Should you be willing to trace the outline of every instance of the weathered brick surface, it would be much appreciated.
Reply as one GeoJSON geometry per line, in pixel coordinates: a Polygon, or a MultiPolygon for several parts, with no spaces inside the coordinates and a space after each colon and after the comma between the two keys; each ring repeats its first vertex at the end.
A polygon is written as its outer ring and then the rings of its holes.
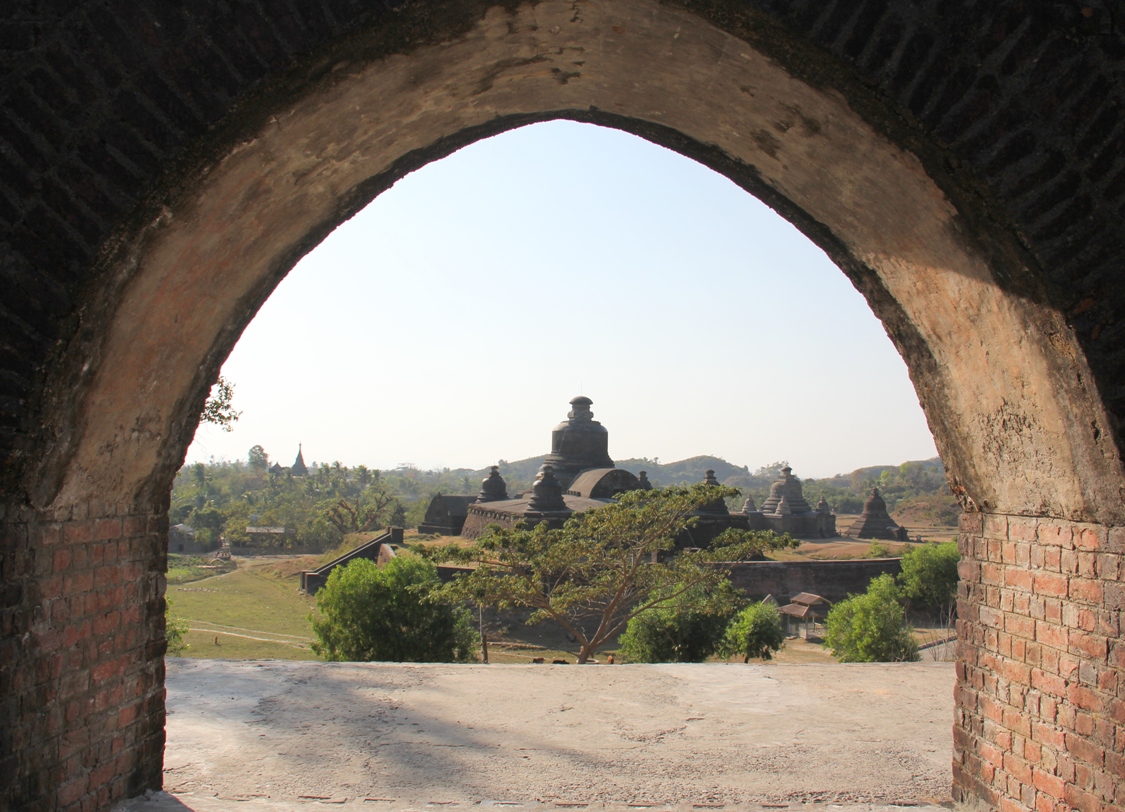
{"type": "Polygon", "coordinates": [[[50,515],[8,505],[0,516],[0,810],[70,810],[106,808],[115,800],[161,786],[164,710],[163,621],[166,514],[163,506],[140,508],[112,505],[86,504],[50,515]]]}
{"type": "MultiPolygon", "coordinates": [[[[389,52],[452,36],[489,5],[483,0],[432,2],[313,0],[172,3],[14,0],[0,5],[0,562],[0,804],[17,808],[106,807],[111,799],[159,783],[162,702],[160,582],[162,512],[119,505],[78,505],[51,517],[4,505],[25,503],[14,462],[52,452],[57,424],[43,420],[45,361],[58,346],[97,345],[105,325],[89,300],[109,284],[96,263],[111,241],[232,142],[274,103],[318,79],[357,33],[389,52]]],[[[967,218],[1012,235],[1024,253],[994,257],[997,282],[1021,296],[1041,297],[1069,318],[1112,417],[1119,450],[1125,443],[1125,230],[1125,95],[1121,67],[1125,49],[1122,9],[1108,0],[1073,3],[1014,0],[672,0],[737,36],[752,36],[789,70],[841,93],[938,175],[967,218]]],[[[955,769],[958,792],[1009,809],[1120,809],[1121,752],[1125,751],[1125,646],[1121,641],[1125,531],[1044,519],[972,515],[962,523],[962,620],[965,658],[960,667],[955,769]]],[[[58,398],[75,402],[89,378],[77,365],[58,398]]]]}
{"type": "MultiPolygon", "coordinates": [[[[192,150],[223,121],[234,135],[241,117],[263,112],[239,105],[303,64],[331,64],[333,49],[355,32],[387,33],[382,48],[406,48],[451,34],[489,5],[481,0],[422,3],[346,0],[156,3],[83,0],[74,3],[12,2],[0,6],[0,285],[0,458],[41,441],[33,416],[39,368],[55,341],[72,339],[78,323],[72,316],[93,261],[109,236],[192,150]]],[[[875,117],[908,122],[912,134],[961,178],[979,217],[1004,225],[1029,252],[1000,271],[1001,283],[1028,288],[1016,280],[1026,264],[1035,283],[1076,329],[1115,424],[1119,448],[1125,433],[1125,291],[1118,270],[1125,261],[1125,233],[1118,227],[1125,209],[1125,93],[1120,66],[1125,44],[1120,10],[1114,2],[1030,3],[1025,0],[831,0],[676,0],[737,35],[763,30],[762,18],[777,24],[765,41],[782,61],[813,53],[801,66],[817,82],[845,86],[854,81],[877,94],[875,117]]]]}
{"type": "Polygon", "coordinates": [[[1123,606],[1108,596],[1119,585],[1123,553],[1109,541],[1118,529],[1026,517],[964,517],[959,542],[962,555],[958,629],[960,644],[954,737],[954,791],[957,801],[977,801],[1008,810],[1085,810],[1108,812],[1125,807],[1125,642],[1122,637],[1123,606]],[[1005,528],[1003,537],[995,538],[999,527],[1005,528]]]}

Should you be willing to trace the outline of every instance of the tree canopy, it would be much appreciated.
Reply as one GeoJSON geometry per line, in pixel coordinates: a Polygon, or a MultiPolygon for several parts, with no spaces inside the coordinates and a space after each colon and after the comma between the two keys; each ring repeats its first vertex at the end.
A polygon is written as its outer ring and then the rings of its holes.
{"type": "Polygon", "coordinates": [[[742,596],[725,579],[713,587],[698,585],[682,592],[674,600],[633,617],[628,622],[625,633],[619,638],[619,654],[627,661],[648,663],[671,662],[703,662],[717,651],[732,617],[743,602],[742,596]]]}
{"type": "Polygon", "coordinates": [[[241,417],[241,412],[234,410],[233,405],[234,384],[220,376],[213,387],[200,415],[200,422],[219,426],[224,431],[229,432],[233,431],[233,425],[241,417]]]}
{"type": "Polygon", "coordinates": [[[900,580],[903,596],[916,604],[948,614],[956,602],[957,594],[959,553],[956,542],[951,542],[923,545],[911,549],[902,555],[900,580]]]}
{"type": "Polygon", "coordinates": [[[728,625],[718,650],[726,657],[737,655],[742,656],[745,663],[752,659],[770,660],[774,654],[784,646],[785,634],[779,611],[772,603],[754,603],[745,607],[728,625]]]}
{"type": "Polygon", "coordinates": [[[311,646],[318,655],[330,661],[465,662],[474,659],[477,640],[467,608],[444,601],[438,593],[439,582],[435,566],[430,562],[414,556],[393,557],[383,568],[366,559],[357,559],[333,570],[327,582],[317,595],[317,609],[321,616],[312,618],[313,630],[319,640],[311,646]]]}

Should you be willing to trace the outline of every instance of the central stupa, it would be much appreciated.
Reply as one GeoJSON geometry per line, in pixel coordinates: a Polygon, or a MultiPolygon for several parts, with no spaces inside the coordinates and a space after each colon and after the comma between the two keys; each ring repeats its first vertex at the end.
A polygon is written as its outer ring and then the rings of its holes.
{"type": "Polygon", "coordinates": [[[566,490],[581,472],[588,469],[611,468],[615,465],[608,452],[608,431],[601,423],[593,419],[591,408],[592,400],[584,396],[577,396],[570,401],[571,409],[566,420],[557,425],[553,431],[551,453],[545,458],[545,463],[551,465],[555,476],[566,490]]]}

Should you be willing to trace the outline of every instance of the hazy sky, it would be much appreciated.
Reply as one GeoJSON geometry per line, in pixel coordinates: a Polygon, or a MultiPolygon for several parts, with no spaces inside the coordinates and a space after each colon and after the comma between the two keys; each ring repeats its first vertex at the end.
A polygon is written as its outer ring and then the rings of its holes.
{"type": "Polygon", "coordinates": [[[682,156],[619,131],[568,122],[538,124],[476,143],[405,178],[331,235],[295,267],[255,318],[223,368],[243,417],[231,434],[203,425],[188,452],[188,461],[243,458],[255,443],[288,466],[303,442],[305,459],[386,468],[409,462],[424,468],[475,467],[547,453],[552,429],[577,393],[592,397],[594,416],[608,428],[613,458],[654,457],[666,462],[709,453],[752,468],[786,458],[799,476],[816,477],[937,454],[903,362],[861,296],[824,254],[769,208],[722,177],[682,156]]]}

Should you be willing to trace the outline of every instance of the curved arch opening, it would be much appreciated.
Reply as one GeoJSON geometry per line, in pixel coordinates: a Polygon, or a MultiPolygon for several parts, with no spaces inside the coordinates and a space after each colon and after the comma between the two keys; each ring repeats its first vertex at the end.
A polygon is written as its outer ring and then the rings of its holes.
{"type": "Polygon", "coordinates": [[[295,266],[247,328],[223,370],[237,385],[243,419],[230,434],[202,425],[187,460],[239,459],[256,443],[286,459],[301,441],[311,458],[389,469],[406,460],[425,468],[470,467],[538,455],[559,404],[579,389],[596,396],[618,458],[659,457],[667,461],[708,453],[754,466],[785,458],[807,476],[825,477],[869,465],[932,457],[936,453],[903,363],[861,295],[816,246],[770,209],[726,179],[681,156],[620,131],[567,122],[535,125],[478,142],[405,178],[344,224],[295,266]]]}

